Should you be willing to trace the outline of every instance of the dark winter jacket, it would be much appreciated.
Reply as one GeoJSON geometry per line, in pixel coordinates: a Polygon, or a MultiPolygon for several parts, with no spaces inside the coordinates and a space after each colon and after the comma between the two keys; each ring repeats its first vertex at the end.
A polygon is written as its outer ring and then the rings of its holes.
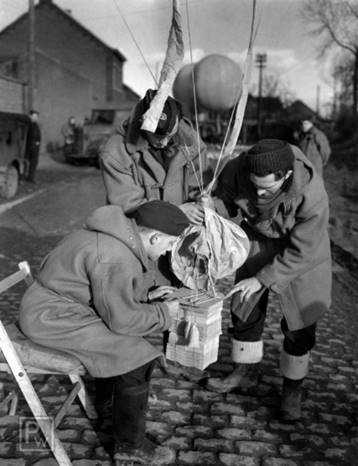
{"type": "Polygon", "coordinates": [[[130,117],[124,121],[115,134],[109,139],[101,153],[101,162],[108,203],[120,205],[127,212],[133,210],[139,205],[149,200],[158,199],[163,200],[179,205],[189,200],[198,189],[198,178],[200,181],[200,168],[204,173],[204,178],[210,174],[206,170],[206,149],[204,143],[200,141],[200,161],[199,156],[198,138],[189,121],[185,118],[180,119],[178,131],[163,152],[163,158],[169,163],[165,169],[163,165],[154,155],[140,128],[143,111],[143,104],[141,100],[134,109],[130,117]]]}
{"type": "Polygon", "coordinates": [[[27,153],[29,153],[33,151],[39,151],[40,147],[41,139],[41,131],[40,127],[38,123],[34,121],[31,121],[27,137],[26,149],[27,153]]]}
{"type": "MultiPolygon", "coordinates": [[[[225,216],[234,217],[240,212],[243,226],[251,241],[251,248],[248,260],[238,272],[237,281],[253,276],[257,277],[260,282],[278,296],[285,317],[291,330],[296,330],[314,323],[330,307],[331,297],[331,266],[330,243],[328,232],[329,208],[327,194],[324,187],[322,178],[314,171],[312,165],[297,147],[291,146],[295,156],[292,179],[284,196],[280,198],[265,215],[260,215],[255,207],[255,194],[243,163],[243,157],[239,156],[228,163],[220,177],[216,194],[217,198],[215,202],[218,212],[225,216]]],[[[234,297],[233,306],[238,306],[237,313],[240,314],[239,306],[234,297]]]]}

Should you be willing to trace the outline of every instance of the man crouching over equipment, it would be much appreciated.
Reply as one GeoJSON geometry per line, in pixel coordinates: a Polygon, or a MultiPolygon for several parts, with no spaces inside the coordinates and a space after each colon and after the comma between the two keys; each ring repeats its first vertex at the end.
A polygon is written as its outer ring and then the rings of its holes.
{"type": "Polygon", "coordinates": [[[134,461],[143,464],[156,464],[168,450],[153,444],[145,435],[145,421],[149,391],[149,384],[155,361],[162,354],[144,338],[152,333],[169,329],[171,325],[171,313],[177,314],[179,301],[149,301],[161,298],[173,290],[169,287],[160,287],[150,291],[156,285],[148,269],[148,262],[156,260],[172,248],[173,243],[189,224],[189,220],[178,207],[163,201],[151,201],[138,207],[129,218],[125,216],[121,207],[113,205],[98,208],[88,219],[83,228],[68,235],[44,260],[34,284],[28,289],[23,298],[20,311],[20,327],[29,338],[39,344],[67,352],[77,357],[96,380],[96,406],[101,417],[106,409],[113,413],[113,431],[115,442],[114,459],[134,461]]]}
{"type": "Polygon", "coordinates": [[[331,301],[331,260],[328,230],[329,211],[328,198],[322,180],[300,149],[283,141],[267,139],[260,141],[246,152],[228,163],[219,177],[214,203],[217,210],[228,217],[237,217],[251,242],[251,248],[247,262],[236,272],[236,284],[231,292],[233,296],[231,310],[233,326],[232,355],[234,366],[233,372],[223,379],[209,378],[208,389],[219,392],[229,392],[236,389],[255,387],[258,379],[258,363],[263,359],[263,338],[269,291],[275,298],[282,314],[281,329],[284,337],[280,365],[283,381],[281,405],[281,417],[288,422],[298,420],[301,415],[301,385],[308,372],[310,350],[314,347],[317,322],[328,309],[331,301]]]}

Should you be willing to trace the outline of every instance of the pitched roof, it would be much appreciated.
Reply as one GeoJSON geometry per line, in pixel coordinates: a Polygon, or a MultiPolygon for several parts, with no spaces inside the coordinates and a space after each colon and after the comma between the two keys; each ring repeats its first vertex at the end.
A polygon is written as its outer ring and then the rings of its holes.
{"type": "MultiPolygon", "coordinates": [[[[68,21],[69,21],[76,27],[84,34],[101,46],[107,50],[109,50],[122,62],[126,61],[126,57],[117,49],[111,47],[106,44],[89,30],[72,17],[73,16],[60,8],[51,0],[42,0],[34,7],[38,10],[45,8],[51,8],[58,14],[68,21]]],[[[7,32],[15,28],[19,24],[26,20],[28,16],[28,11],[20,16],[14,21],[0,31],[0,37],[7,32]]]]}
{"type": "Polygon", "coordinates": [[[310,108],[310,107],[300,100],[295,100],[292,104],[287,107],[286,107],[285,111],[288,115],[295,116],[296,120],[303,119],[308,119],[312,118],[316,116],[316,112],[310,108]]]}

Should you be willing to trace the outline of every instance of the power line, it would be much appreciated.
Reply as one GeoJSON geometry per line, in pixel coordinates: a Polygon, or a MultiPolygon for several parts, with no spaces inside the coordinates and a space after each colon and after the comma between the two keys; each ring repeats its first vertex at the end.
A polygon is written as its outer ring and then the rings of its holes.
{"type": "Polygon", "coordinates": [[[6,3],[6,8],[5,6],[4,10],[9,7],[16,11],[20,13],[24,13],[25,12],[27,8],[24,6],[23,8],[19,6],[21,5],[15,5],[13,2],[9,1],[8,2],[5,0],[1,0],[1,3],[6,3]]]}
{"type": "Polygon", "coordinates": [[[258,66],[259,70],[259,87],[258,91],[257,112],[257,127],[258,137],[260,140],[261,136],[261,114],[262,92],[263,70],[266,66],[267,58],[267,54],[265,53],[257,53],[256,56],[256,62],[258,66]]]}
{"type": "MultiPolygon", "coordinates": [[[[150,13],[159,11],[164,10],[171,10],[171,5],[167,6],[165,6],[154,8],[139,9],[135,10],[128,11],[124,14],[123,14],[125,17],[137,15],[137,14],[150,13]]],[[[85,20],[93,21],[101,19],[106,19],[113,18],[113,15],[105,15],[103,16],[93,16],[83,17],[80,19],[85,20]]],[[[217,0],[191,0],[189,3],[192,4],[199,3],[203,3],[207,4],[210,1],[213,3],[217,2],[217,0]]],[[[183,4],[186,0],[181,0],[183,4]]],[[[235,1],[237,0],[232,0],[235,1]]]]}
{"type": "Polygon", "coordinates": [[[113,0],[113,2],[118,12],[121,17],[131,36],[143,60],[155,83],[156,83],[157,86],[157,81],[140,47],[133,33],[121,11],[115,0],[113,0]]]}

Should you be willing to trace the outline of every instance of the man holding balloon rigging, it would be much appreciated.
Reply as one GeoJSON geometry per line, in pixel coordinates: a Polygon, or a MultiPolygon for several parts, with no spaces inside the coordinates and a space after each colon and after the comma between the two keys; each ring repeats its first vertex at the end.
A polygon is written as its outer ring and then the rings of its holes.
{"type": "Polygon", "coordinates": [[[169,96],[166,101],[155,132],[151,132],[141,129],[144,113],[148,110],[153,99],[156,94],[155,90],[148,90],[143,98],[134,108],[131,114],[117,130],[117,134],[113,135],[108,141],[101,154],[101,164],[107,199],[107,203],[121,205],[125,212],[131,212],[140,205],[150,200],[163,200],[176,205],[181,209],[193,224],[201,224],[203,220],[203,208],[194,201],[198,193],[198,177],[202,172],[204,184],[208,181],[210,173],[205,161],[206,148],[193,128],[189,120],[183,116],[181,104],[176,100],[169,96]]]}

